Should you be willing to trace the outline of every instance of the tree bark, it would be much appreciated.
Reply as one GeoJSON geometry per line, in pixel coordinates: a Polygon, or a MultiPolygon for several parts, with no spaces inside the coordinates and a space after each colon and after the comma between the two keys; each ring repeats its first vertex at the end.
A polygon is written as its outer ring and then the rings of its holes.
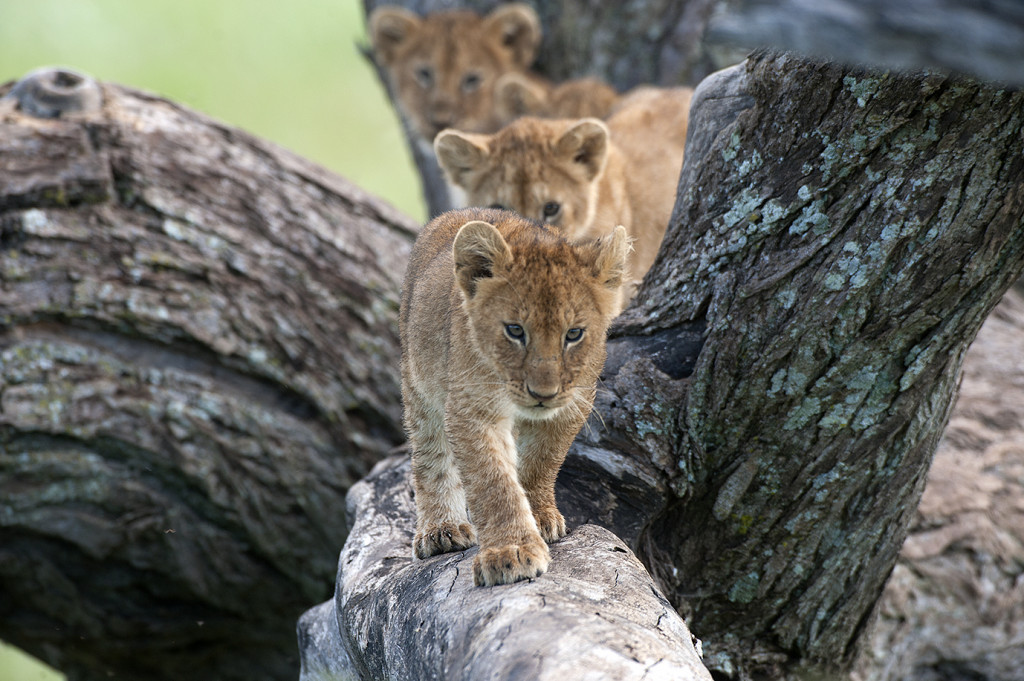
{"type": "MultiPolygon", "coordinates": [[[[658,260],[619,326],[619,338],[642,337],[700,323],[706,338],[680,401],[663,400],[659,392],[674,383],[641,359],[608,382],[618,406],[609,429],[652,454],[673,494],[641,534],[641,559],[659,569],[662,582],[705,643],[712,669],[740,668],[753,655],[786,666],[798,659],[835,670],[848,666],[913,516],[931,457],[952,405],[964,353],[984,319],[1024,267],[1024,95],[934,75],[893,75],[816,63],[785,55],[760,55],[720,77],[723,91],[751,104],[712,136],[699,125],[687,149],[676,210],[658,260]]],[[[692,105],[691,120],[704,118],[704,106],[722,107],[712,82],[692,105]]]]}
{"type": "Polygon", "coordinates": [[[1015,2],[976,2],[972,0],[904,0],[898,3],[875,0],[726,0],[726,10],[713,15],[704,31],[708,44],[716,46],[770,47],[794,51],[824,59],[833,59],[885,68],[912,69],[928,68],[967,74],[979,79],[1018,85],[1024,84],[1024,77],[1019,66],[1024,60],[1024,6],[1015,2]]]}
{"type": "Polygon", "coordinates": [[[0,101],[0,605],[0,635],[77,679],[108,678],[180,679],[201,667],[207,679],[293,678],[299,664],[294,648],[294,620],[311,603],[326,598],[346,531],[343,499],[348,488],[402,440],[396,318],[401,274],[416,227],[406,218],[337,177],[280,149],[155,97],[65,72],[37,74],[20,82],[18,92],[0,101]]]}
{"type": "Polygon", "coordinates": [[[330,607],[311,610],[299,624],[303,653],[302,680],[331,678],[410,679],[442,678],[467,681],[489,678],[559,681],[591,678],[599,668],[602,678],[680,681],[712,678],[699,659],[686,624],[658,591],[643,566],[618,538],[601,527],[586,524],[552,546],[552,569],[538,580],[486,590],[472,585],[472,552],[451,553],[422,561],[412,559],[410,548],[415,528],[415,511],[409,478],[409,459],[403,458],[384,461],[369,478],[355,486],[349,494],[349,514],[353,532],[340,557],[337,590],[330,607]]]}

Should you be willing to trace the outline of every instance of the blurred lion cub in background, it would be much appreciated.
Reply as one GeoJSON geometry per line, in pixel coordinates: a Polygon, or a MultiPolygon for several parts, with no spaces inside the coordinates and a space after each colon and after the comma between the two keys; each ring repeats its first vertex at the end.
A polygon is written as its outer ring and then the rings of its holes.
{"type": "Polygon", "coordinates": [[[605,123],[594,118],[545,120],[531,117],[519,118],[492,136],[447,130],[435,138],[435,153],[449,183],[465,191],[470,205],[509,208],[528,218],[548,223],[569,240],[607,235],[617,224],[625,226],[634,243],[628,271],[634,285],[640,281],[655,259],[673,208],[683,157],[692,89],[686,88],[664,89],[644,86],[623,97],[605,123]]]}
{"type": "Polygon", "coordinates": [[[604,364],[606,331],[615,313],[628,244],[622,227],[600,239],[569,243],[550,229],[508,211],[470,209],[444,213],[423,228],[414,246],[404,282],[399,318],[402,353],[402,389],[405,426],[411,446],[417,520],[413,549],[418,558],[469,548],[479,540],[480,550],[473,563],[474,583],[487,586],[537,577],[546,570],[550,559],[547,544],[566,535],[565,520],[555,505],[555,479],[569,447],[593,407],[597,381],[604,364]]]}
{"type": "Polygon", "coordinates": [[[398,6],[380,6],[369,16],[369,32],[375,60],[383,69],[399,108],[412,130],[428,148],[437,133],[443,129],[451,127],[471,132],[493,132],[501,127],[494,101],[494,85],[503,74],[526,72],[535,59],[541,38],[541,25],[535,12],[528,4],[512,3],[498,6],[484,17],[468,10],[438,12],[422,17],[398,6]]]}
{"type": "Polygon", "coordinates": [[[555,85],[529,70],[536,57],[543,33],[538,16],[528,4],[511,3],[500,5],[484,17],[468,10],[441,11],[422,17],[398,6],[381,6],[371,13],[368,26],[375,59],[383,69],[400,110],[421,143],[428,147],[438,132],[449,127],[468,132],[488,133],[496,131],[511,120],[525,114],[564,117],[605,117],[619,97],[614,89],[597,79],[588,78],[555,85]]]}

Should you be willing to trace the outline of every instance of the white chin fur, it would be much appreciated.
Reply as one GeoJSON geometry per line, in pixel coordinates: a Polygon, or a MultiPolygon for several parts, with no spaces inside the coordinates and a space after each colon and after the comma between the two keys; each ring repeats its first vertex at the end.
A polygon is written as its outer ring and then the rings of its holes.
{"type": "Polygon", "coordinates": [[[562,407],[529,407],[519,406],[517,409],[517,415],[521,418],[534,421],[542,421],[549,420],[561,411],[562,407]]]}

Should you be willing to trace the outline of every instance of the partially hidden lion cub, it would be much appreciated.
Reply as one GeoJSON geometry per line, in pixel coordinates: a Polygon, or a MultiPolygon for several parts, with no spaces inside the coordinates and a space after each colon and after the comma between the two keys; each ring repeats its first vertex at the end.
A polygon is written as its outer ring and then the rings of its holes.
{"type": "Polygon", "coordinates": [[[520,117],[529,116],[548,118],[605,118],[612,112],[621,97],[615,89],[597,78],[582,78],[555,84],[530,74],[511,72],[499,77],[495,87],[495,103],[498,117],[504,126],[520,117]]]}
{"type": "Polygon", "coordinates": [[[494,585],[534,578],[546,571],[550,558],[547,543],[565,536],[566,525],[553,497],[556,475],[571,443],[592,409],[597,380],[604,363],[606,330],[614,315],[628,244],[622,227],[600,239],[571,243],[547,228],[508,211],[469,209],[444,213],[426,226],[415,243],[404,284],[400,313],[404,423],[410,440],[417,516],[414,553],[420,559],[481,544],[473,565],[475,585],[494,585]]]}
{"type": "Polygon", "coordinates": [[[529,218],[548,223],[568,239],[591,238],[606,234],[616,225],[624,225],[634,243],[628,266],[632,283],[638,282],[653,264],[671,214],[683,159],[691,89],[644,87],[625,95],[607,120],[520,118],[493,135],[471,134],[454,130],[443,131],[434,141],[436,155],[449,183],[465,191],[469,205],[509,208],[529,218]]]}
{"type": "Polygon", "coordinates": [[[492,132],[501,128],[494,101],[494,85],[503,74],[526,71],[534,61],[541,38],[541,25],[536,13],[529,5],[519,3],[502,4],[484,17],[466,9],[438,12],[422,17],[398,6],[382,6],[373,11],[368,20],[374,58],[384,71],[400,111],[427,150],[438,132],[448,127],[474,132],[492,132]]]}

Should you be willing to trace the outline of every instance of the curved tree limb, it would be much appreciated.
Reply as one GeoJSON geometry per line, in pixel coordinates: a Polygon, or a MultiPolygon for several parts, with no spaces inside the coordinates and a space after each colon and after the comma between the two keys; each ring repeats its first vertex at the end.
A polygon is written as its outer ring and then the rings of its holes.
{"type": "Polygon", "coordinates": [[[592,524],[576,528],[563,540],[551,545],[552,561],[549,572],[535,581],[490,588],[473,587],[471,564],[477,549],[414,561],[410,548],[416,525],[408,458],[386,460],[348,494],[352,534],[340,556],[337,589],[332,605],[309,611],[299,625],[303,649],[303,681],[336,678],[345,671],[338,661],[347,659],[358,678],[420,679],[435,678],[470,681],[488,678],[570,681],[595,677],[676,681],[711,679],[699,658],[686,625],[656,588],[643,566],[616,536],[592,524]]]}
{"type": "Polygon", "coordinates": [[[159,98],[61,71],[25,78],[18,91],[0,102],[0,635],[76,678],[106,678],[108,671],[134,678],[177,679],[203,665],[209,678],[287,678],[297,669],[292,624],[302,610],[325,596],[346,531],[343,502],[346,490],[402,439],[395,320],[401,274],[416,225],[346,182],[280,149],[159,98]]]}

